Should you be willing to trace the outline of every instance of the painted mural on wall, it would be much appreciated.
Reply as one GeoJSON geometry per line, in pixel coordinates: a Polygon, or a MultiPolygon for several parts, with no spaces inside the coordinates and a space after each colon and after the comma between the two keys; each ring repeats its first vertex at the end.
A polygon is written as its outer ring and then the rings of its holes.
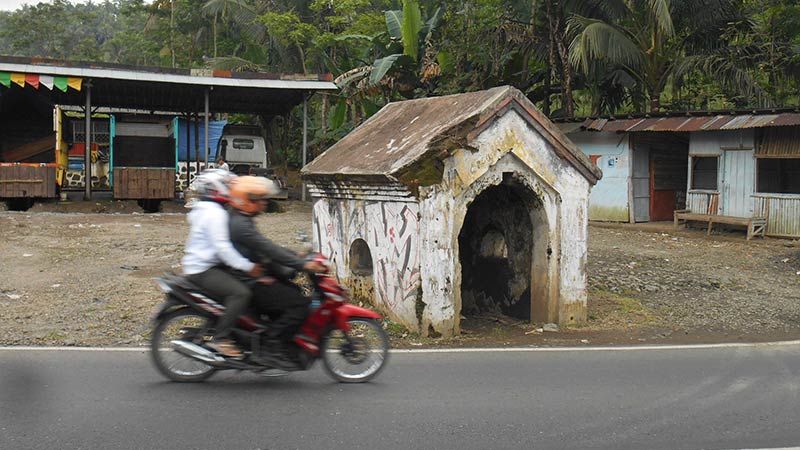
{"type": "Polygon", "coordinates": [[[418,247],[419,229],[418,206],[414,203],[369,202],[354,200],[331,202],[320,200],[314,205],[315,237],[321,252],[327,255],[335,265],[339,278],[344,280],[352,277],[349,258],[350,245],[358,238],[367,242],[371,253],[374,271],[372,275],[375,287],[376,303],[384,306],[409,326],[417,327],[415,304],[420,284],[419,251],[418,247]]]}

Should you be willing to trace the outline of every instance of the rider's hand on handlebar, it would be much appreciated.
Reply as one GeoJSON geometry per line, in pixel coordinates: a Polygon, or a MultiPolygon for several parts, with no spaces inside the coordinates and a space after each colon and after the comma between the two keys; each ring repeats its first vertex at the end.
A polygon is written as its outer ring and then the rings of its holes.
{"type": "Polygon", "coordinates": [[[253,268],[247,273],[250,277],[257,278],[261,277],[264,274],[262,266],[259,264],[255,264],[253,268]]]}
{"type": "Polygon", "coordinates": [[[308,261],[303,265],[303,269],[310,272],[317,273],[324,273],[328,271],[327,267],[315,261],[308,261]]]}

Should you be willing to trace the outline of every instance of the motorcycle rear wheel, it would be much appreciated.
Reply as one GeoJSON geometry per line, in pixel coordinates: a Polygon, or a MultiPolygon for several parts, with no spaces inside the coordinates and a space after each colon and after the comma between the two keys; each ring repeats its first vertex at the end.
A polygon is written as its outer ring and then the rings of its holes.
{"type": "Polygon", "coordinates": [[[215,368],[195,359],[177,352],[172,347],[170,342],[178,339],[185,340],[200,344],[205,330],[209,328],[209,319],[190,309],[179,309],[164,316],[155,327],[151,340],[151,356],[156,367],[168,379],[179,382],[200,382],[206,380],[216,372],[215,368]]]}
{"type": "Polygon", "coordinates": [[[340,382],[347,383],[357,383],[369,381],[377,375],[383,368],[388,360],[389,342],[386,333],[377,321],[370,319],[354,317],[348,320],[350,330],[346,335],[342,330],[333,329],[324,337],[321,352],[324,367],[329,375],[340,382]]]}

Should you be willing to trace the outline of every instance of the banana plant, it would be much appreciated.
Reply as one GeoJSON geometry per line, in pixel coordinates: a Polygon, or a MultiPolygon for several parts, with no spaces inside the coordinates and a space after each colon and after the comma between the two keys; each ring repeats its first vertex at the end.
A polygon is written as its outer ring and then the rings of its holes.
{"type": "Polygon", "coordinates": [[[441,17],[442,9],[438,7],[424,22],[418,0],[404,0],[402,10],[392,10],[384,12],[389,41],[384,54],[377,58],[368,66],[358,67],[344,73],[335,80],[339,87],[357,97],[366,95],[370,96],[382,93],[387,101],[393,92],[409,95],[413,94],[415,88],[437,76],[442,72],[437,57],[437,53],[432,45],[433,35],[441,17]]]}

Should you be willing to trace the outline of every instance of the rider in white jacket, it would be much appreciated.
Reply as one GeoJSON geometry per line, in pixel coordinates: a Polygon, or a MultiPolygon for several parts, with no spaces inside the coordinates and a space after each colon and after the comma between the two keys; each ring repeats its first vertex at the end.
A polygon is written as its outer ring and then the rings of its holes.
{"type": "Polygon", "coordinates": [[[255,278],[260,277],[263,273],[260,265],[251,262],[234,249],[230,239],[228,213],[222,205],[227,202],[228,192],[227,182],[232,174],[216,168],[205,171],[198,176],[193,184],[193,188],[200,197],[199,201],[193,203],[192,209],[186,218],[191,226],[182,261],[183,271],[187,278],[213,297],[222,300],[226,307],[225,313],[218,321],[213,338],[208,346],[226,356],[236,358],[241,357],[242,353],[228,336],[238,317],[248,305],[252,296],[250,288],[226,270],[225,266],[241,271],[255,278]]]}

